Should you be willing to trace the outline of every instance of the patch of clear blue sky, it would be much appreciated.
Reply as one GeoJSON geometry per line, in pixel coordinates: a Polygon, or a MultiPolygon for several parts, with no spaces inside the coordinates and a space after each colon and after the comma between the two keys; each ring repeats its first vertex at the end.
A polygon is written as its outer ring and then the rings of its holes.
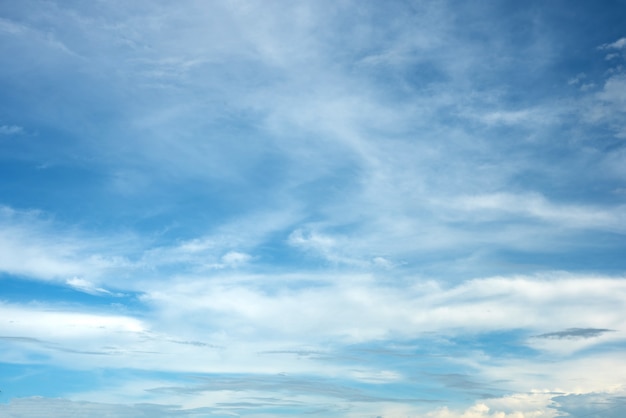
{"type": "Polygon", "coordinates": [[[107,294],[91,294],[77,290],[65,284],[61,285],[55,282],[44,282],[6,274],[0,276],[2,283],[2,293],[1,300],[8,303],[50,303],[62,306],[81,306],[96,310],[129,311],[139,312],[144,307],[139,299],[140,293],[134,292],[107,294]]]}
{"type": "MultiPolygon", "coordinates": [[[[0,363],[0,370],[2,374],[0,381],[2,393],[2,403],[7,403],[12,398],[35,396],[52,397],[60,397],[70,392],[82,390],[87,387],[103,387],[103,371],[80,371],[63,368],[58,368],[43,364],[38,364],[38,360],[44,362],[43,358],[33,359],[26,364],[0,363]]],[[[0,346],[7,344],[7,341],[0,341],[0,346]]]]}
{"type": "MultiPolygon", "coordinates": [[[[158,379],[173,385],[179,384],[183,385],[193,382],[193,376],[189,374],[170,373],[119,368],[111,369],[95,367],[89,370],[79,370],[63,367],[57,367],[45,364],[43,355],[40,359],[33,359],[27,364],[0,363],[1,376],[0,381],[3,399],[2,403],[7,403],[11,398],[37,396],[59,398],[70,393],[78,393],[92,389],[105,391],[109,388],[123,385],[125,381],[138,378],[158,379]]],[[[0,345],[7,342],[0,340],[0,345]]]]}

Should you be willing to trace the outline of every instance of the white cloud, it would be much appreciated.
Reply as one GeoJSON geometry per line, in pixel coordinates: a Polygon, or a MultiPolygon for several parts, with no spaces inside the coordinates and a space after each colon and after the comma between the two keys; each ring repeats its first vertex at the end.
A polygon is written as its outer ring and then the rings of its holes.
{"type": "Polygon", "coordinates": [[[626,114],[626,75],[620,63],[608,72],[609,76],[601,82],[602,88],[593,92],[581,102],[581,114],[582,120],[594,126],[604,126],[610,128],[614,133],[617,138],[626,138],[626,125],[623,118],[626,114]]]}
{"type": "MultiPolygon", "coordinates": [[[[415,282],[411,285],[398,287],[370,276],[341,275],[325,273],[326,279],[316,275],[284,276],[238,276],[230,274],[209,277],[181,277],[173,281],[143,281],[134,284],[146,293],[141,299],[151,309],[138,317],[115,314],[100,314],[50,307],[3,305],[0,335],[37,339],[45,344],[20,343],[22,355],[31,351],[49,353],[56,363],[89,368],[90,360],[82,352],[102,353],[99,364],[153,370],[194,370],[200,372],[279,372],[287,370],[313,371],[338,370],[335,364],[322,365],[313,358],[268,356],[259,364],[258,353],[296,346],[322,347],[326,340],[342,344],[390,339],[425,338],[432,332],[452,338],[458,335],[511,330],[524,330],[525,337],[518,342],[548,355],[573,355],[584,350],[624,341],[626,286],[621,278],[549,274],[533,277],[498,277],[475,280],[450,287],[443,287],[433,282],[415,282]],[[535,337],[573,328],[615,330],[593,338],[579,339],[556,339],[535,337]],[[219,362],[202,362],[202,358],[220,359],[219,362]]],[[[5,360],[21,351],[5,352],[5,360]]],[[[375,377],[380,371],[362,370],[375,377]]]]}
{"type": "Polygon", "coordinates": [[[240,252],[234,251],[230,251],[221,257],[222,262],[227,266],[235,267],[239,265],[247,263],[251,259],[250,255],[240,252]]]}
{"type": "Polygon", "coordinates": [[[314,231],[305,231],[301,229],[297,229],[291,233],[288,238],[288,243],[293,246],[300,247],[306,250],[311,250],[326,255],[330,255],[336,245],[333,238],[318,233],[314,231]]]}
{"type": "Polygon", "coordinates": [[[576,75],[576,76],[569,79],[568,82],[569,85],[577,85],[587,78],[587,75],[584,73],[580,73],[576,75]]]}
{"type": "Polygon", "coordinates": [[[147,331],[146,326],[141,320],[127,316],[117,314],[98,314],[90,312],[84,312],[34,304],[26,305],[9,304],[1,303],[0,310],[3,320],[0,324],[0,335],[5,347],[0,355],[0,361],[12,363],[28,363],[35,355],[53,364],[72,368],[92,368],[94,356],[102,361],[97,364],[112,366],[118,364],[121,357],[125,358],[124,363],[131,367],[133,354],[140,350],[147,331]]]}
{"type": "Polygon", "coordinates": [[[5,136],[21,134],[25,131],[22,127],[14,125],[0,125],[0,135],[7,135],[5,136]]]}
{"type": "Polygon", "coordinates": [[[89,278],[98,279],[105,272],[129,268],[131,264],[122,254],[134,246],[129,237],[99,237],[89,236],[73,229],[58,225],[42,213],[35,211],[22,211],[3,206],[0,209],[0,271],[15,275],[47,280],[56,280],[66,282],[73,277],[82,277],[84,281],[89,278]],[[117,252],[111,253],[111,248],[115,248],[117,252]]]}
{"type": "Polygon", "coordinates": [[[603,44],[603,45],[598,48],[602,49],[624,49],[626,46],[626,38],[621,38],[616,41],[612,43],[603,44]]]}
{"type": "Polygon", "coordinates": [[[522,122],[527,122],[531,116],[530,112],[527,110],[519,110],[517,111],[499,111],[493,112],[486,114],[482,117],[485,122],[492,124],[502,123],[503,124],[514,124],[522,122]]]}
{"type": "Polygon", "coordinates": [[[624,106],[626,103],[626,74],[619,74],[611,77],[606,80],[603,90],[597,94],[599,100],[611,106],[610,111],[606,114],[614,114],[615,110],[622,111],[619,113],[625,112],[624,106]]]}
{"type": "MultiPolygon", "coordinates": [[[[329,261],[365,268],[382,254],[394,262],[431,248],[460,249],[477,242],[502,242],[502,236],[464,232],[439,218],[439,207],[431,205],[433,200],[445,201],[468,188],[483,193],[504,188],[509,178],[529,162],[505,161],[477,168],[466,158],[478,149],[487,149],[490,141],[465,134],[462,126],[440,122],[440,112],[468,115],[484,101],[492,104],[476,117],[488,124],[524,124],[542,125],[555,120],[557,104],[516,109],[504,108],[493,92],[468,95],[454,78],[405,101],[392,100],[383,84],[372,83],[366,74],[355,76],[352,66],[339,62],[329,39],[319,40],[320,28],[352,30],[336,18],[346,11],[339,5],[327,9],[313,3],[293,5],[279,11],[265,5],[216,4],[185,3],[194,14],[168,13],[166,6],[150,7],[144,15],[132,16],[122,7],[112,20],[107,14],[83,22],[80,9],[67,16],[60,7],[55,12],[77,28],[89,27],[94,34],[85,39],[94,55],[85,62],[95,71],[99,52],[121,55],[110,82],[114,89],[144,93],[138,83],[146,72],[177,91],[178,99],[148,100],[140,106],[130,103],[125,111],[130,132],[107,132],[106,140],[97,143],[111,151],[97,154],[114,156],[109,167],[117,174],[109,178],[126,196],[145,187],[146,180],[132,174],[153,166],[151,183],[179,184],[191,178],[232,182],[236,194],[239,185],[251,185],[257,163],[267,156],[277,157],[284,174],[266,189],[271,196],[262,203],[260,211],[274,211],[268,205],[288,207],[290,221],[265,231],[307,230],[297,222],[315,212],[324,222],[300,243],[329,261]],[[222,141],[229,134],[216,130],[206,117],[227,118],[230,113],[251,115],[255,129],[254,141],[222,141]],[[351,173],[351,183],[331,196],[300,192],[312,183],[333,183],[340,169],[351,173]],[[227,83],[233,72],[248,80],[246,68],[256,68],[269,82],[227,83]],[[355,231],[343,236],[329,231],[344,225],[355,225],[355,231]],[[198,39],[220,39],[220,42],[202,42],[198,39]],[[137,151],[120,156],[120,149],[137,151]],[[212,101],[197,99],[209,95],[212,101]]],[[[355,26],[355,36],[338,35],[363,56],[386,62],[399,53],[397,72],[422,59],[448,76],[476,63],[471,51],[451,53],[440,47],[457,42],[446,6],[419,6],[419,12],[380,29],[384,34],[355,26]]],[[[200,231],[197,240],[145,249],[140,265],[186,264],[190,270],[210,269],[223,264],[220,258],[229,251],[245,253],[256,259],[243,227],[222,240],[221,231],[200,231]],[[214,241],[216,250],[193,253],[185,244],[214,241]]],[[[71,271],[66,277],[85,276],[84,272],[71,271]]]]}
{"type": "Polygon", "coordinates": [[[116,334],[123,335],[137,335],[147,331],[145,325],[139,320],[131,317],[116,315],[95,314],[86,312],[66,311],[48,307],[27,305],[1,304],[0,308],[6,321],[2,324],[2,335],[21,335],[44,340],[57,339],[61,343],[67,341],[80,342],[90,346],[91,339],[106,338],[116,334]]]}
{"type": "Polygon", "coordinates": [[[77,277],[73,277],[73,278],[66,280],[66,284],[78,290],[89,294],[96,295],[100,294],[109,295],[113,294],[109,291],[100,287],[95,286],[94,284],[84,279],[77,277]]]}
{"type": "MultiPolygon", "coordinates": [[[[96,353],[101,367],[187,372],[308,372],[378,383],[401,382],[408,377],[387,367],[347,367],[310,358],[269,357],[258,353],[289,347],[337,345],[394,339],[422,339],[435,333],[443,339],[514,329],[521,333],[519,345],[545,357],[518,363],[474,351],[461,359],[480,373],[518,378],[509,386],[519,392],[546,383],[544,359],[572,358],[624,340],[624,278],[545,273],[537,276],[479,278],[465,283],[445,284],[416,278],[399,268],[408,259],[422,271],[431,267],[430,256],[473,275],[490,248],[534,249],[567,243],[571,231],[625,232],[626,218],[624,205],[562,203],[549,197],[549,184],[519,184],[523,174],[550,164],[526,155],[531,140],[520,134],[521,151],[490,132],[502,127],[525,127],[559,145],[551,133],[573,110],[556,100],[507,106],[509,73],[490,72],[489,66],[515,66],[496,57],[512,46],[475,24],[477,42],[467,42],[454,14],[444,5],[412,4],[413,9],[376,27],[359,24],[387,8],[371,10],[351,2],[329,6],[310,1],[291,4],[187,1],[175,8],[146,1],[131,6],[101,3],[97,13],[78,3],[70,9],[48,1],[24,16],[24,25],[0,18],[0,30],[30,46],[25,57],[38,56],[42,75],[59,87],[54,104],[33,106],[34,117],[77,139],[95,155],[95,168],[128,203],[141,189],[176,189],[194,179],[192,195],[235,206],[229,213],[193,227],[196,235],[156,243],[147,237],[96,236],[46,220],[44,215],[5,210],[0,218],[0,272],[58,282],[93,295],[113,296],[111,289],[140,293],[148,308],[135,316],[92,312],[81,306],[2,305],[0,331],[9,336],[4,359],[27,363],[31,354],[42,355],[45,362],[76,368],[92,369],[96,353]],[[313,255],[314,272],[268,260],[294,249],[313,255]],[[81,96],[75,80],[99,103],[120,105],[105,127],[81,96]],[[577,339],[535,337],[574,328],[616,330],[593,338],[577,339]],[[523,192],[509,193],[512,178],[523,192]],[[265,178],[266,166],[278,170],[265,178]],[[46,25],[49,34],[31,28],[46,25]]],[[[549,416],[545,393],[480,402],[468,409],[437,411],[442,416],[479,417],[549,416]]],[[[593,108],[585,120],[608,125],[623,137],[624,79],[617,69],[599,92],[585,95],[593,108]]],[[[623,363],[610,356],[569,371],[554,365],[550,388],[566,375],[568,388],[585,372],[590,377],[585,390],[601,390],[620,376],[589,367],[623,363]]],[[[540,74],[541,59],[555,56],[542,38],[528,50],[515,49],[529,75],[540,74]]],[[[383,417],[417,414],[414,407],[394,404],[379,408],[383,417]]],[[[144,407],[97,406],[110,414],[143,413],[144,407]]],[[[579,73],[569,83],[588,91],[594,84],[579,73]]],[[[605,160],[622,173],[623,154],[616,152],[605,160]]],[[[0,136],[23,133],[20,126],[1,125],[0,136]]],[[[601,47],[621,54],[625,39],[601,47]]],[[[50,415],[65,404],[49,402],[50,415]]],[[[208,401],[199,395],[180,404],[208,401]]],[[[236,402],[236,395],[220,394],[226,402],[236,402]]],[[[68,412],[92,406],[65,405],[68,412]]],[[[147,382],[133,393],[153,388],[147,382]]]]}
{"type": "MultiPolygon", "coordinates": [[[[477,403],[473,406],[463,411],[451,410],[446,407],[428,413],[424,417],[431,418],[550,418],[560,416],[555,410],[549,408],[550,400],[550,395],[545,395],[541,396],[541,403],[537,406],[537,401],[530,396],[520,395],[516,395],[509,398],[515,403],[519,400],[523,401],[523,405],[517,405],[522,409],[510,408],[495,408],[488,406],[493,403],[488,401],[477,403]]],[[[501,404],[505,402],[497,402],[501,404]]]]}
{"type": "Polygon", "coordinates": [[[535,193],[515,194],[505,193],[462,196],[456,200],[457,208],[463,211],[475,211],[480,221],[481,217],[485,220],[496,219],[500,217],[506,217],[512,214],[516,214],[562,226],[577,228],[606,229],[616,232],[621,232],[625,231],[623,227],[626,223],[626,207],[619,206],[610,208],[596,207],[585,205],[577,205],[559,204],[551,202],[542,195],[535,193]]]}
{"type": "MultiPolygon", "coordinates": [[[[567,106],[561,103],[553,103],[549,106],[541,106],[512,110],[499,109],[491,110],[479,110],[473,109],[467,115],[472,118],[480,121],[489,126],[521,126],[525,128],[536,132],[542,129],[558,123],[560,117],[568,110],[567,106]]],[[[569,84],[577,84],[582,78],[580,75],[568,81],[569,84]]]]}
{"type": "MultiPolygon", "coordinates": [[[[571,328],[595,328],[622,329],[626,320],[621,313],[626,287],[621,279],[559,275],[511,278],[494,278],[475,280],[449,288],[443,288],[432,282],[419,282],[408,288],[395,288],[367,276],[352,276],[335,274],[314,287],[290,288],[299,282],[299,278],[256,278],[214,277],[209,281],[187,278],[163,288],[157,285],[146,291],[144,300],[167,317],[166,323],[189,323],[189,318],[210,318],[197,326],[207,327],[207,332],[228,329],[228,335],[235,340],[244,337],[248,338],[309,341],[314,336],[317,342],[330,338],[351,341],[365,341],[383,338],[401,338],[433,331],[448,333],[519,329],[527,329],[534,335],[571,328]],[[289,288],[282,287],[290,282],[289,288]]],[[[529,343],[538,348],[561,351],[565,345],[570,351],[609,340],[619,340],[625,338],[621,331],[585,341],[582,345],[575,341],[561,340],[557,341],[533,340],[529,343]]],[[[308,280],[320,281],[319,277],[301,276],[305,284],[308,280]]]]}
{"type": "Polygon", "coordinates": [[[233,267],[243,267],[257,259],[254,252],[274,234],[287,229],[302,216],[297,207],[286,204],[282,207],[277,209],[272,208],[253,212],[249,215],[243,215],[232,222],[226,222],[197,237],[163,246],[146,246],[134,267],[140,269],[155,270],[175,266],[182,271],[198,272],[233,267]]]}
{"type": "Polygon", "coordinates": [[[94,294],[113,294],[111,288],[142,290],[126,279],[132,276],[138,280],[143,277],[164,278],[162,271],[174,267],[187,272],[244,267],[256,258],[251,253],[271,235],[290,226],[299,215],[297,210],[289,208],[254,213],[248,218],[239,218],[231,223],[225,223],[208,234],[164,246],[153,246],[151,240],[127,234],[94,235],[55,221],[52,217],[42,212],[17,210],[6,206],[0,206],[0,271],[33,279],[48,280],[64,283],[78,290],[94,294]]]}

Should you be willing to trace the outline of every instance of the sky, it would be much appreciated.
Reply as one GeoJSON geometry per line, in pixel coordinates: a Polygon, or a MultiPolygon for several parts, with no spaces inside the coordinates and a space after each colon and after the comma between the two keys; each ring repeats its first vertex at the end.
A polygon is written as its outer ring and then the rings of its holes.
{"type": "Polygon", "coordinates": [[[478,418],[622,417],[626,415],[626,2],[613,0],[496,1],[348,0],[178,0],[20,0],[0,3],[0,417],[213,418],[217,417],[478,418]]]}

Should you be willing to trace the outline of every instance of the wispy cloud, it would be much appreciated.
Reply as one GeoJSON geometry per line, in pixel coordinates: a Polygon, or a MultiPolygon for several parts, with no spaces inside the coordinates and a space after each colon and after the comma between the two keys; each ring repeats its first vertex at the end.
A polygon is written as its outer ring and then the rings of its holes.
{"type": "Polygon", "coordinates": [[[604,50],[611,49],[615,49],[620,50],[626,48],[626,38],[620,38],[614,42],[601,45],[599,48],[604,50]]]}
{"type": "Polygon", "coordinates": [[[38,397],[32,398],[21,398],[11,400],[9,404],[1,405],[0,409],[10,416],[18,418],[39,417],[61,418],[76,415],[98,415],[105,414],[114,418],[147,416],[158,417],[163,417],[179,416],[183,417],[198,416],[198,413],[210,412],[210,409],[190,411],[181,409],[175,406],[166,406],[155,404],[127,405],[102,404],[90,402],[74,402],[62,399],[49,399],[38,397]]]}
{"type": "Polygon", "coordinates": [[[109,295],[114,295],[109,291],[101,287],[97,287],[92,283],[84,279],[77,277],[73,277],[73,278],[66,280],[66,284],[80,291],[91,294],[96,295],[100,294],[109,295]]]}
{"type": "Polygon", "coordinates": [[[302,416],[308,414],[335,417],[551,417],[582,412],[582,400],[613,402],[623,395],[626,285],[623,277],[626,215],[624,196],[626,79],[624,69],[626,39],[618,36],[626,9],[602,10],[595,4],[535,4],[531,7],[487,3],[347,1],[333,4],[316,1],[289,3],[180,0],[175,6],[160,1],[60,3],[32,0],[0,6],[0,54],[8,58],[0,70],[2,121],[0,125],[0,269],[2,288],[0,311],[0,368],[17,375],[0,415],[64,417],[68,414],[124,416],[302,416]],[[27,366],[65,378],[52,391],[23,372],[27,366]]]}
{"type": "Polygon", "coordinates": [[[561,204],[550,202],[543,196],[538,194],[526,194],[518,195],[502,193],[488,195],[464,196],[459,198],[457,208],[476,212],[477,219],[494,220],[502,216],[507,217],[511,214],[516,214],[563,227],[584,228],[599,228],[621,233],[626,215],[626,207],[614,207],[608,210],[602,207],[561,204]]]}
{"type": "Polygon", "coordinates": [[[24,130],[21,126],[11,125],[0,125],[0,135],[7,135],[5,136],[21,134],[25,131],[24,130]]]}
{"type": "MultiPolygon", "coordinates": [[[[114,270],[119,267],[129,267],[129,261],[119,253],[112,253],[107,249],[112,243],[108,238],[92,237],[84,235],[77,231],[70,231],[57,224],[49,217],[38,211],[22,211],[4,206],[0,208],[0,224],[2,228],[0,235],[0,271],[10,274],[40,279],[64,281],[70,285],[79,284],[73,278],[79,276],[98,277],[105,271],[114,270]]],[[[119,245],[129,245],[126,237],[112,238],[119,245]]]]}
{"type": "Polygon", "coordinates": [[[614,331],[607,329],[585,328],[570,328],[563,331],[553,332],[542,334],[536,336],[537,338],[576,339],[580,338],[584,339],[597,337],[607,332],[614,331]]]}

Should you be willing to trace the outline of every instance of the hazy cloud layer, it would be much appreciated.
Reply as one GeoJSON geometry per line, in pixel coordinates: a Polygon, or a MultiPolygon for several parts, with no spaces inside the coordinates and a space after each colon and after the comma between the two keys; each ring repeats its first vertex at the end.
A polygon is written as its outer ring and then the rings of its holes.
{"type": "Polygon", "coordinates": [[[625,8],[618,2],[595,4],[581,1],[524,3],[393,1],[178,1],[92,2],[26,0],[0,4],[0,90],[0,362],[1,416],[231,416],[422,417],[445,418],[496,417],[617,416],[624,395],[626,332],[626,71],[625,8]]]}

